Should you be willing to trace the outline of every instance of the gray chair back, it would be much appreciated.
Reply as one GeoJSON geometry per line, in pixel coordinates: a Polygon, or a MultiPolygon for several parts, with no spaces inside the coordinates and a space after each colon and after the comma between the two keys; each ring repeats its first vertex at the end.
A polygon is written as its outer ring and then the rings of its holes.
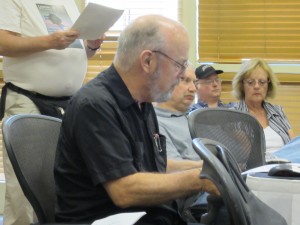
{"type": "Polygon", "coordinates": [[[192,139],[197,138],[207,138],[218,142],[225,146],[233,155],[242,171],[248,170],[265,164],[265,153],[266,149],[265,144],[265,139],[263,129],[259,123],[254,117],[247,113],[231,109],[219,108],[209,108],[205,109],[201,109],[193,111],[189,114],[189,127],[192,139]]]}
{"type": "Polygon", "coordinates": [[[61,120],[56,118],[40,115],[27,115],[15,115],[5,120],[2,124],[2,130],[4,143],[10,160],[18,180],[25,195],[31,204],[37,216],[40,223],[49,223],[55,221],[54,215],[55,201],[56,197],[55,192],[55,187],[53,171],[56,148],[61,124],[61,120]]]}
{"type": "Polygon", "coordinates": [[[223,147],[221,143],[208,139],[195,138],[193,141],[193,147],[197,153],[204,161],[202,170],[200,174],[200,178],[211,180],[216,186],[220,192],[220,196],[227,210],[220,214],[222,204],[216,204],[216,200],[212,201],[209,201],[213,196],[208,197],[208,212],[201,217],[201,224],[209,225],[214,224],[252,225],[264,225],[268,224],[277,225],[288,225],[283,216],[256,197],[249,189],[241,175],[240,170],[234,156],[232,154],[226,147],[223,147]],[[229,221],[226,221],[228,217],[226,214],[229,214],[229,221]]]}

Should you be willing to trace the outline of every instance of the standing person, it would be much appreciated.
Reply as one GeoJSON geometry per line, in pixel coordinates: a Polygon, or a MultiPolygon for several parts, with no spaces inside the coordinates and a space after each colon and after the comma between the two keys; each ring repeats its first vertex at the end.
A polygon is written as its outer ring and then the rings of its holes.
{"type": "Polygon", "coordinates": [[[221,70],[215,70],[211,65],[207,65],[205,64],[200,66],[196,69],[196,75],[197,79],[195,83],[195,84],[197,88],[197,93],[198,102],[190,107],[189,111],[192,111],[197,109],[210,108],[223,107],[228,108],[233,107],[234,103],[225,104],[220,100],[222,89],[222,85],[221,87],[222,79],[218,76],[224,72],[221,70]]]}
{"type": "Polygon", "coordinates": [[[189,170],[166,173],[167,167],[181,162],[166,161],[165,137],[159,134],[157,119],[151,102],[165,101],[169,99],[174,88],[183,77],[187,64],[189,44],[187,30],[179,23],[159,15],[148,15],[137,18],[120,35],[118,48],[112,65],[91,81],[75,94],[70,103],[64,116],[58,144],[54,170],[54,175],[56,183],[57,202],[56,213],[57,222],[88,222],[121,212],[146,211],[146,215],[139,220],[135,225],[162,225],[185,224],[180,220],[174,200],[180,197],[191,195],[200,191],[206,191],[217,194],[215,187],[209,180],[199,178],[200,168],[192,165],[189,170]]]}
{"type": "Polygon", "coordinates": [[[196,90],[195,84],[194,83],[196,79],[194,67],[190,64],[185,73],[185,76],[181,78],[179,84],[175,87],[171,97],[169,101],[157,103],[155,110],[159,124],[160,133],[166,136],[166,143],[167,155],[168,159],[185,160],[194,160],[199,161],[200,159],[194,150],[192,146],[192,139],[189,130],[187,114],[188,109],[194,101],[196,90]]]}
{"type": "MultiPolygon", "coordinates": [[[[65,107],[69,99],[82,85],[87,69],[87,57],[94,55],[96,51],[100,46],[102,39],[84,41],[78,40],[79,32],[74,30],[68,30],[78,17],[79,13],[76,5],[73,0],[0,0],[0,55],[4,55],[3,62],[3,72],[5,84],[2,90],[1,99],[1,118],[23,113],[33,113],[50,115],[51,116],[62,117],[65,107]],[[50,21],[55,13],[57,22],[58,19],[64,26],[63,28],[50,21]]],[[[6,183],[5,203],[4,212],[4,225],[23,225],[33,222],[33,210],[22,191],[13,170],[5,149],[4,152],[4,167],[6,183]]]]}
{"type": "Polygon", "coordinates": [[[235,106],[235,109],[247,112],[254,116],[260,123],[264,130],[266,145],[266,153],[273,153],[289,142],[295,135],[281,106],[270,104],[267,99],[275,97],[278,83],[277,78],[268,64],[262,59],[256,59],[252,59],[243,63],[240,69],[235,76],[232,83],[233,95],[240,100],[235,106]]]}

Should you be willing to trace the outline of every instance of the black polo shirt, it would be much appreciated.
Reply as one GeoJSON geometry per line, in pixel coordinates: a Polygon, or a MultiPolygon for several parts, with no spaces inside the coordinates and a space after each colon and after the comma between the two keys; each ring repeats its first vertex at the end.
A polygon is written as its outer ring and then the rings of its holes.
{"type": "Polygon", "coordinates": [[[147,211],[149,217],[159,215],[164,211],[173,216],[174,210],[166,205],[148,208],[132,208],[122,209],[115,206],[103,187],[102,183],[142,171],[164,173],[166,168],[166,154],[164,137],[160,136],[160,140],[156,139],[159,132],[155,113],[151,103],[143,103],[140,108],[132,97],[113,65],[78,91],[73,97],[66,111],[63,121],[58,145],[54,172],[56,184],[56,191],[58,199],[56,210],[56,217],[58,222],[90,222],[116,213],[141,210],[147,211]]]}

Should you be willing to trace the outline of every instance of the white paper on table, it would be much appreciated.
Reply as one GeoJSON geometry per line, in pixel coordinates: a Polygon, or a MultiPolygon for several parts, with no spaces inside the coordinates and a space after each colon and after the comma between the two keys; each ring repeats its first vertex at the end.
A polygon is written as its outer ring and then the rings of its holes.
{"type": "Polygon", "coordinates": [[[123,14],[124,10],[111,8],[94,3],[88,3],[88,4],[73,25],[71,29],[74,29],[80,31],[80,35],[79,38],[89,40],[93,40],[97,39],[103,35],[120,17],[123,14]]]}
{"type": "Polygon", "coordinates": [[[121,213],[106,217],[107,218],[97,220],[92,223],[92,225],[132,225],[138,221],[142,216],[146,214],[146,212],[134,212],[130,213],[121,213]]]}

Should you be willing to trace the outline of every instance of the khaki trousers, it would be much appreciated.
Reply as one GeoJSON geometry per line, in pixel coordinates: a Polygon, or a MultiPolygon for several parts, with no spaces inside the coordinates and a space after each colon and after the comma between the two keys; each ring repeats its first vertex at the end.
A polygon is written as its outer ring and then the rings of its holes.
{"type": "MultiPolygon", "coordinates": [[[[6,184],[5,201],[4,208],[3,225],[27,225],[34,222],[37,222],[36,216],[30,204],[27,199],[24,195],[19,183],[17,179],[6,151],[5,147],[3,145],[3,161],[6,184]]],[[[5,115],[4,119],[17,114],[41,114],[37,108],[30,99],[25,96],[12,91],[8,89],[6,100],[5,115]]]]}

